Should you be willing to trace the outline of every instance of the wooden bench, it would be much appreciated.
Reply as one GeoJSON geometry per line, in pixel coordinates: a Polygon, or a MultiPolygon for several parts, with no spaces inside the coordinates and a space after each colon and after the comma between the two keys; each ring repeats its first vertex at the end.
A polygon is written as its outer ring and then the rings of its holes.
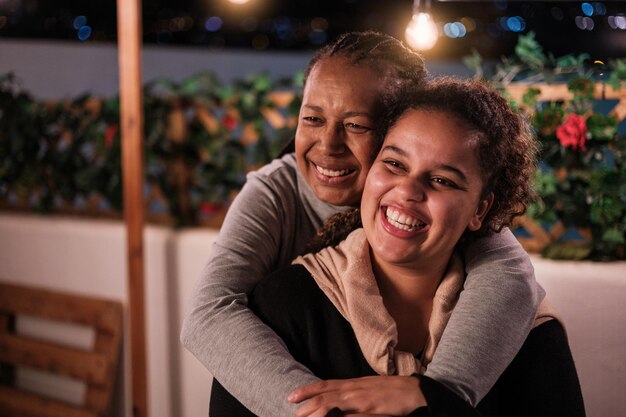
{"type": "Polygon", "coordinates": [[[111,398],[118,365],[121,339],[123,310],[121,303],[27,287],[0,283],[0,417],[107,417],[110,413],[111,398]],[[86,350],[62,345],[16,333],[16,318],[21,315],[34,317],[52,321],[92,327],[95,335],[92,350],[86,350]],[[22,389],[15,385],[17,367],[31,368],[84,382],[86,388],[84,402],[79,406],[22,389]]]}

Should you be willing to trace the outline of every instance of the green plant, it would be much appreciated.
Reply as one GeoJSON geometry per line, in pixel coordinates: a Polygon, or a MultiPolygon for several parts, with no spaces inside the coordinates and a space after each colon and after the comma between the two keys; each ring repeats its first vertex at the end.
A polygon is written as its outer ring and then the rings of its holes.
{"type": "MultiPolygon", "coordinates": [[[[273,126],[262,113],[271,109],[282,114],[286,119],[295,117],[299,104],[298,92],[301,87],[301,73],[289,79],[271,80],[265,73],[224,85],[212,73],[200,73],[179,83],[166,80],[157,80],[144,86],[144,103],[146,194],[154,187],[158,188],[160,198],[153,199],[150,210],[169,217],[178,226],[197,224],[200,217],[228,204],[232,194],[241,188],[247,171],[268,162],[294,133],[295,125],[273,126]],[[277,108],[270,96],[277,91],[288,91],[292,101],[284,108],[277,108]]],[[[13,74],[0,77],[0,200],[4,207],[30,209],[45,212],[64,210],[80,211],[91,201],[98,202],[97,210],[120,213],[122,209],[121,139],[119,129],[119,101],[117,97],[104,100],[86,95],[68,101],[47,103],[38,100],[22,89],[13,74]]]]}
{"type": "Polygon", "coordinates": [[[482,66],[480,56],[475,53],[465,61],[474,67],[478,76],[486,76],[507,95],[507,87],[515,81],[529,84],[520,101],[515,101],[508,95],[514,107],[528,115],[542,145],[540,168],[534,179],[537,199],[529,208],[528,216],[544,225],[561,222],[566,229],[577,229],[591,234],[591,240],[582,242],[556,241],[544,249],[544,256],[555,258],[594,259],[599,260],[624,258],[624,246],[626,238],[626,138],[619,131],[619,119],[608,111],[611,104],[594,95],[596,84],[602,82],[601,88],[619,89],[626,86],[626,59],[614,60],[607,65],[589,62],[587,54],[556,57],[544,54],[533,33],[520,37],[514,56],[506,59],[490,71],[482,66]],[[543,102],[538,100],[541,92],[536,86],[538,81],[543,83],[558,82],[565,83],[572,99],[543,102]]]}

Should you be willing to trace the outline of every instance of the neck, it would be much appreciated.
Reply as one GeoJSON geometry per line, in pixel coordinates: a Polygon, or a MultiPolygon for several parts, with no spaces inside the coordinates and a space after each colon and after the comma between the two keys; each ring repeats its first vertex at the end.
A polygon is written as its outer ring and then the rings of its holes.
{"type": "Polygon", "coordinates": [[[447,267],[448,261],[443,256],[436,260],[419,262],[408,265],[389,264],[376,258],[375,254],[371,254],[373,270],[385,307],[396,322],[398,333],[398,349],[415,353],[422,350],[428,336],[428,325],[432,308],[434,296],[447,267]]]}
{"type": "Polygon", "coordinates": [[[378,258],[372,252],[371,259],[374,274],[384,300],[388,296],[404,300],[413,304],[419,300],[432,299],[440,282],[446,271],[451,254],[450,256],[412,262],[411,264],[394,264],[388,263],[378,258]]]}

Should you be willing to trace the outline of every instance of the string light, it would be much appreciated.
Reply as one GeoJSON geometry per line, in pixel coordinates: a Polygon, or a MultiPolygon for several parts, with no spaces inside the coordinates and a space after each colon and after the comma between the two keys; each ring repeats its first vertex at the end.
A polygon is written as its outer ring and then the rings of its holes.
{"type": "Polygon", "coordinates": [[[429,12],[430,8],[430,0],[426,0],[425,11],[422,11],[420,5],[420,0],[414,0],[412,20],[407,26],[405,34],[408,45],[414,49],[422,51],[430,49],[434,46],[437,41],[439,34],[438,28],[429,12]]]}

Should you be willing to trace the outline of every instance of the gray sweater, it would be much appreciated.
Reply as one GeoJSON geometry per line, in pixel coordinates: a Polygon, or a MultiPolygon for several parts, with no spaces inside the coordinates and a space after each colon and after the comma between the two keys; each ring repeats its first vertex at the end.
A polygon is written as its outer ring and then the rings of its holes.
{"type": "MultiPolygon", "coordinates": [[[[293,359],[280,339],[247,308],[247,294],[270,272],[288,264],[297,256],[303,253],[307,241],[330,215],[346,209],[320,202],[298,172],[294,155],[290,154],[274,161],[256,172],[249,174],[245,185],[231,206],[199,279],[183,324],[181,339],[184,346],[199,359],[227,390],[258,416],[292,416],[297,407],[286,401],[287,394],[297,387],[319,380],[309,370],[293,359]]],[[[544,294],[534,278],[533,268],[527,255],[508,229],[498,234],[478,240],[469,245],[464,252],[468,276],[459,300],[426,375],[446,385],[472,404],[476,404],[489,390],[516,354],[531,329],[536,309],[544,294]]]]}

